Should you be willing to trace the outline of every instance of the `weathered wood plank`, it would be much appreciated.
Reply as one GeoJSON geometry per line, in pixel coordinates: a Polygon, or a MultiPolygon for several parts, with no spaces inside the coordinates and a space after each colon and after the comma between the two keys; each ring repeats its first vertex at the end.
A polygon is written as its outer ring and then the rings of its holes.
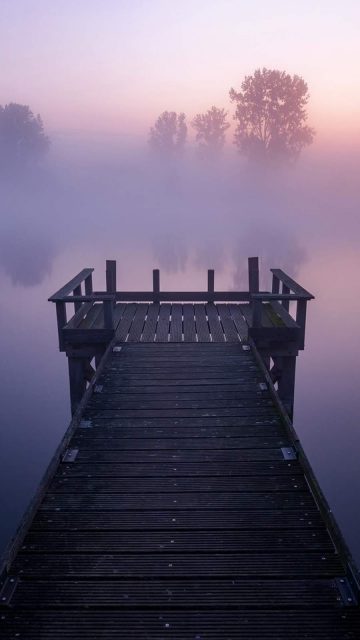
{"type": "Polygon", "coordinates": [[[145,322],[141,339],[142,343],[146,342],[150,343],[154,342],[159,313],[159,303],[149,304],[148,310],[147,317],[145,322]]]}
{"type": "Polygon", "coordinates": [[[142,334],[148,309],[148,304],[138,304],[136,308],[135,314],[130,327],[129,332],[128,338],[128,342],[139,342],[142,334]]]}
{"type": "Polygon", "coordinates": [[[171,308],[170,336],[169,338],[170,342],[182,342],[183,331],[182,322],[182,305],[178,304],[173,304],[171,308]]]}
{"type": "Polygon", "coordinates": [[[116,639],[125,634],[127,640],[163,640],[171,635],[171,640],[196,640],[203,638],[207,640],[219,640],[226,637],[232,640],[285,640],[348,640],[358,640],[360,633],[360,614],[358,609],[349,609],[344,612],[343,608],[311,611],[300,611],[286,608],[282,610],[262,610],[256,611],[246,608],[242,611],[208,611],[194,610],[177,612],[159,611],[154,612],[144,611],[125,612],[114,609],[108,612],[80,610],[76,611],[42,611],[6,612],[1,620],[3,639],[8,640],[14,638],[14,631],[27,640],[39,640],[39,629],[41,629],[41,640],[63,640],[67,638],[106,640],[116,639]]]}
{"type": "Polygon", "coordinates": [[[184,304],[183,307],[184,336],[185,343],[196,343],[196,332],[195,317],[194,306],[191,304],[184,304]]]}
{"type": "Polygon", "coordinates": [[[210,337],[210,331],[208,323],[206,318],[206,314],[204,305],[195,304],[194,309],[196,328],[197,337],[199,342],[210,342],[211,338],[210,337]]]}
{"type": "Polygon", "coordinates": [[[200,530],[168,532],[169,531],[152,532],[151,536],[145,531],[133,531],[130,537],[127,532],[115,531],[31,531],[24,541],[23,550],[27,553],[98,553],[100,549],[111,549],[115,553],[150,553],[154,554],[171,553],[189,553],[204,552],[219,553],[230,552],[234,553],[267,551],[271,549],[273,553],[294,552],[316,552],[333,553],[333,545],[325,528],[316,531],[301,529],[286,530],[281,537],[277,530],[234,530],[204,531],[200,530]]]}
{"type": "Polygon", "coordinates": [[[128,335],[129,330],[131,326],[136,310],[136,304],[130,304],[126,306],[120,321],[116,329],[116,336],[117,340],[121,341],[125,341],[128,335]]]}
{"type": "Polygon", "coordinates": [[[171,304],[160,304],[159,317],[156,331],[155,342],[163,342],[167,343],[169,339],[169,330],[170,322],[171,304]]]}
{"type": "Polygon", "coordinates": [[[211,303],[206,305],[206,313],[208,317],[208,321],[210,329],[212,341],[215,342],[224,342],[225,338],[220,320],[216,306],[211,303]]]}

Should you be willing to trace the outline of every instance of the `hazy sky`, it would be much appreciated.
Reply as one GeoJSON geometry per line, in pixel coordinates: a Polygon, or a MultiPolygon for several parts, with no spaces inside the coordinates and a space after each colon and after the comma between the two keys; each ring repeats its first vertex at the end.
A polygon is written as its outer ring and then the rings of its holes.
{"type": "Polygon", "coordinates": [[[238,87],[244,76],[263,66],[282,69],[304,76],[311,94],[310,121],[318,130],[317,142],[346,133],[349,141],[360,138],[360,84],[358,70],[360,55],[360,4],[358,0],[305,0],[301,2],[289,0],[181,0],[63,0],[56,2],[45,0],[0,0],[0,58],[1,62],[0,105],[12,101],[29,104],[33,111],[41,113],[49,131],[144,133],[161,110],[184,110],[190,117],[214,104],[234,110],[227,99],[230,86],[238,87]]]}

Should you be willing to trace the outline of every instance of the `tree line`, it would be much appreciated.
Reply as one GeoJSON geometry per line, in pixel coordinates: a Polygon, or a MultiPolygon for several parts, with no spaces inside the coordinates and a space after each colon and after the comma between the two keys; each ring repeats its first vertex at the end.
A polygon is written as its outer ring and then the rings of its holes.
{"type": "MultiPolygon", "coordinates": [[[[295,161],[304,147],[312,143],[315,133],[313,129],[306,124],[307,117],[306,108],[309,98],[308,87],[302,78],[296,75],[292,76],[283,71],[262,68],[255,71],[253,75],[246,76],[239,91],[231,88],[229,94],[231,102],[236,106],[234,117],[236,123],[234,142],[239,152],[252,162],[261,163],[295,161]]],[[[179,155],[184,152],[188,130],[185,114],[165,110],[157,119],[150,131],[149,146],[156,153],[170,155],[179,155]]],[[[195,115],[190,124],[195,130],[199,153],[203,156],[214,157],[221,152],[225,144],[226,130],[231,126],[227,119],[228,114],[224,109],[213,106],[204,113],[195,115]]]]}
{"type": "MultiPolygon", "coordinates": [[[[239,152],[251,162],[262,163],[273,162],[282,163],[296,160],[303,148],[312,143],[315,133],[313,129],[306,124],[307,118],[306,106],[309,99],[308,87],[302,78],[296,75],[291,76],[284,71],[264,69],[255,70],[253,75],[246,76],[241,85],[240,90],[230,89],[229,95],[231,102],[235,104],[234,119],[236,123],[234,142],[239,152]]],[[[40,158],[48,151],[50,144],[49,137],[45,134],[42,120],[40,115],[35,116],[28,106],[11,103],[0,107],[0,169],[19,167],[35,161],[40,158]]],[[[183,153],[186,145],[188,130],[185,114],[172,111],[163,111],[150,130],[149,144],[151,149],[160,155],[177,156],[183,153]]],[[[227,130],[230,126],[228,119],[228,112],[221,108],[213,106],[204,113],[198,113],[190,122],[196,133],[195,137],[200,155],[204,157],[214,157],[220,154],[225,144],[227,130]]]]}

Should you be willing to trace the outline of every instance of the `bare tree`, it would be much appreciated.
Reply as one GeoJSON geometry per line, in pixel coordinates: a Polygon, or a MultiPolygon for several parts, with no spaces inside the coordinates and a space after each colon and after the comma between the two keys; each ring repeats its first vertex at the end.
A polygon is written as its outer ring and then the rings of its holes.
{"type": "Polygon", "coordinates": [[[181,154],[184,149],[186,141],[187,133],[186,117],[184,113],[180,113],[164,111],[157,119],[153,127],[151,127],[150,132],[149,144],[152,149],[157,152],[169,155],[176,155],[181,154]]]}
{"type": "Polygon", "coordinates": [[[32,112],[28,106],[14,103],[10,103],[0,108],[0,167],[11,167],[24,165],[38,159],[45,154],[49,147],[50,142],[48,137],[45,135],[42,121],[40,115],[34,116],[32,112]]]}
{"type": "Polygon", "coordinates": [[[235,134],[235,142],[240,152],[244,154],[248,159],[260,162],[273,161],[277,162],[292,161],[297,159],[303,147],[312,143],[315,131],[306,124],[307,115],[306,108],[309,98],[308,87],[302,78],[296,75],[292,77],[284,71],[264,69],[256,69],[252,76],[247,76],[241,86],[241,91],[230,90],[230,99],[237,104],[234,119],[238,122],[235,134]]]}
{"type": "Polygon", "coordinates": [[[197,114],[192,121],[192,125],[196,131],[196,139],[199,144],[199,150],[202,155],[207,156],[213,156],[222,151],[225,141],[225,132],[230,126],[226,119],[227,113],[224,109],[220,109],[214,106],[205,113],[203,114],[197,114]]]}

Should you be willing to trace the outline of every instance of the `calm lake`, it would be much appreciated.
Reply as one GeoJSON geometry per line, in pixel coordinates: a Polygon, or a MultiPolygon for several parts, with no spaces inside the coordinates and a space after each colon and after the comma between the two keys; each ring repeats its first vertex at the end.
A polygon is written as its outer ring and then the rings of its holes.
{"type": "MultiPolygon", "coordinates": [[[[338,185],[333,183],[333,199],[328,195],[319,202],[319,192],[310,176],[311,166],[301,179],[310,181],[310,187],[300,205],[301,181],[293,182],[281,200],[281,213],[278,195],[268,201],[269,223],[264,225],[260,214],[256,214],[269,191],[254,203],[252,187],[243,188],[242,194],[246,201],[246,214],[236,219],[230,203],[239,196],[227,184],[217,193],[210,184],[201,202],[201,188],[189,187],[185,198],[177,192],[176,211],[187,210],[181,221],[169,219],[168,213],[176,186],[167,183],[166,198],[158,187],[150,189],[148,180],[140,193],[126,176],[122,178],[122,211],[126,207],[127,215],[117,219],[110,204],[118,185],[101,200],[107,184],[116,182],[108,171],[98,174],[102,190],[88,182],[86,200],[79,196],[80,188],[76,188],[75,199],[79,214],[76,233],[72,234],[59,223],[58,213],[67,202],[68,194],[56,185],[48,190],[30,221],[26,218],[24,200],[6,195],[14,213],[3,219],[0,315],[1,356],[0,502],[1,506],[0,551],[9,542],[69,422],[70,417],[66,357],[58,352],[55,309],[46,298],[84,267],[95,267],[94,288],[104,288],[105,258],[118,259],[118,286],[128,289],[146,289],[151,287],[151,268],[160,267],[162,289],[203,289],[206,285],[206,268],[216,268],[216,288],[233,289],[243,280],[247,256],[260,254],[265,274],[269,266],[283,268],[316,297],[309,305],[305,351],[298,357],[295,405],[295,427],[319,481],[356,560],[360,565],[360,527],[359,506],[360,484],[360,404],[359,381],[360,345],[360,257],[358,249],[358,221],[354,206],[357,181],[341,185],[342,193],[351,194],[340,215],[338,185]],[[195,218],[186,205],[194,199],[201,204],[199,218],[195,218]],[[48,207],[53,207],[53,219],[43,224],[48,207]],[[308,211],[301,217],[310,204],[317,213],[312,219],[308,211]],[[84,225],[88,214],[91,220],[91,233],[84,225]],[[50,252],[44,263],[44,246],[50,246],[50,252]],[[13,258],[14,252],[24,257],[20,264],[13,258]],[[290,221],[287,213],[292,207],[296,214],[290,221]],[[206,220],[204,212],[208,207],[212,215],[206,220]],[[323,215],[329,203],[329,216],[323,215]],[[278,235],[282,241],[277,244],[274,240],[278,235]],[[57,196],[51,204],[54,188],[57,196]]],[[[316,175],[323,186],[331,176],[316,175]]],[[[75,178],[72,182],[67,174],[65,183],[74,190],[75,178]]],[[[270,278],[265,275],[262,285],[270,287],[270,278]]]]}

